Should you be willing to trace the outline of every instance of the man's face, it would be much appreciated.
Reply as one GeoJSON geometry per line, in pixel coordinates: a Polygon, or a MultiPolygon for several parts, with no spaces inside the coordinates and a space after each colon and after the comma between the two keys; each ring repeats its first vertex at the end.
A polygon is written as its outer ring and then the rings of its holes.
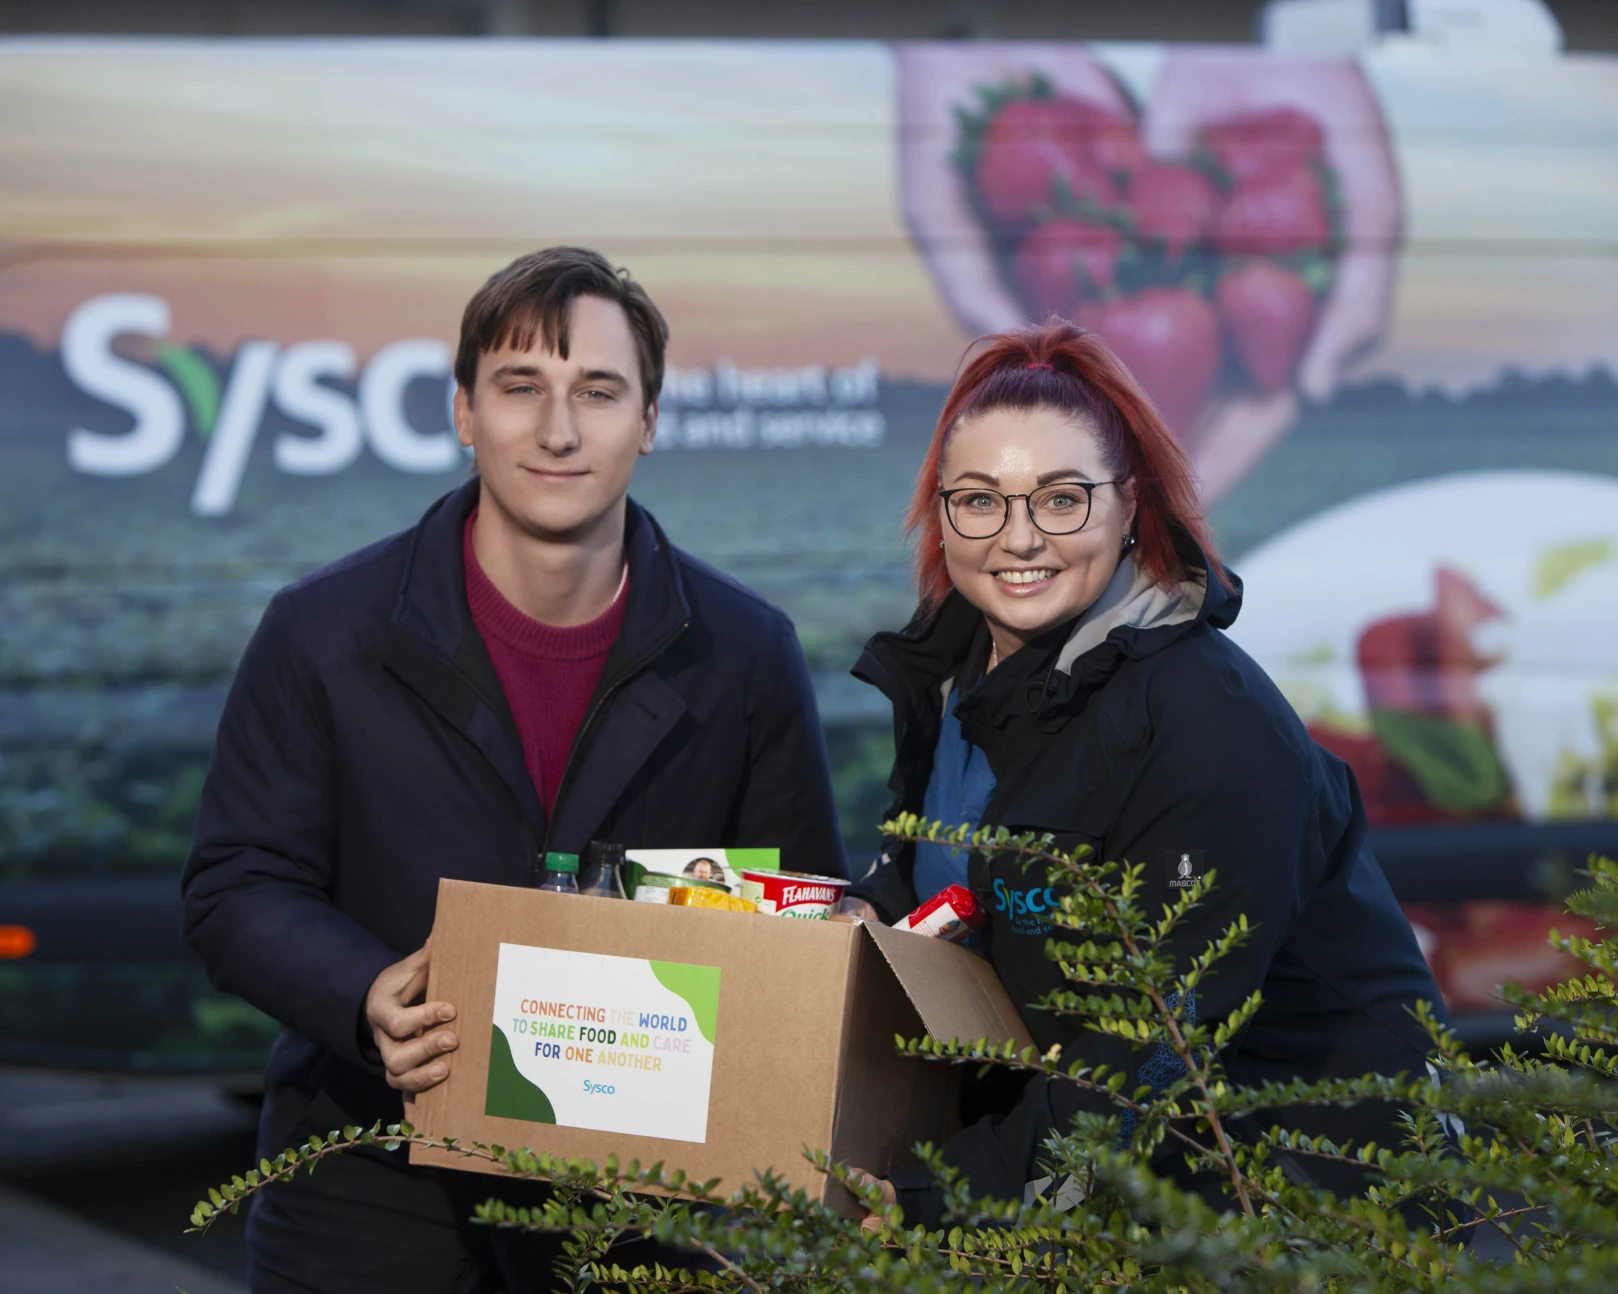
{"type": "Polygon", "coordinates": [[[569,356],[565,361],[538,336],[524,351],[509,346],[480,355],[474,392],[456,391],[455,420],[459,442],[474,449],[485,500],[523,531],[546,538],[561,539],[585,535],[618,507],[626,494],[637,457],[651,451],[656,424],[656,406],[644,400],[635,344],[628,319],[620,306],[602,298],[584,295],[573,302],[569,319],[569,356]]]}

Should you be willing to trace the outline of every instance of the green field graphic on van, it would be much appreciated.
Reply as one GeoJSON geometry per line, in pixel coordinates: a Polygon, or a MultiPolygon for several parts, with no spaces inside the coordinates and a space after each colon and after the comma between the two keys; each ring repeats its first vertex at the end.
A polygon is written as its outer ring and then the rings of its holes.
{"type": "Polygon", "coordinates": [[[200,438],[206,440],[213,433],[222,401],[222,389],[219,377],[209,362],[194,349],[166,342],[158,342],[155,349],[158,362],[180,390],[185,400],[200,438]]]}
{"type": "Polygon", "coordinates": [[[648,964],[657,980],[667,989],[684,999],[691,1009],[699,1031],[707,1042],[714,1044],[721,975],[720,968],[650,960],[648,964]]]}
{"type": "Polygon", "coordinates": [[[491,1116],[517,1119],[555,1125],[556,1119],[552,1103],[544,1091],[520,1073],[513,1058],[509,1040],[498,1025],[493,1025],[484,1114],[491,1116]]]}

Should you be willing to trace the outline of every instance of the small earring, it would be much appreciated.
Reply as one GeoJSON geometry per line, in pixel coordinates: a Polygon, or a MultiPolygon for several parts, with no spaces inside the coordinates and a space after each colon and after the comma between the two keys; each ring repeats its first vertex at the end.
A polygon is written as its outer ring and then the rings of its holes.
{"type": "Polygon", "coordinates": [[[1138,541],[1135,535],[1129,534],[1124,538],[1122,549],[1124,553],[1127,553],[1135,547],[1138,541]]]}
{"type": "Polygon", "coordinates": [[[941,549],[945,548],[945,541],[942,539],[940,539],[938,547],[941,549]]]}

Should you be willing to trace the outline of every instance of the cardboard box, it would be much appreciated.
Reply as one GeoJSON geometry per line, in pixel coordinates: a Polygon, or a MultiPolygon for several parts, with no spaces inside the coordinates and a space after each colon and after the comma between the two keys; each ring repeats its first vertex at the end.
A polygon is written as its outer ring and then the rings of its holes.
{"type": "MultiPolygon", "coordinates": [[[[414,1122],[427,1133],[602,1161],[608,1154],[683,1169],[697,1182],[717,1176],[725,1193],[769,1167],[846,1214],[858,1209],[851,1196],[802,1158],[805,1149],[827,1148],[835,1158],[883,1174],[921,1140],[941,1141],[956,1129],[959,1075],[954,1067],[897,1056],[894,1036],[1030,1041],[1022,1021],[987,962],[945,941],[882,927],[659,906],[443,879],[438,898],[429,997],[457,1004],[460,1043],[449,1080],[417,1098],[414,1122]]],[[[492,1170],[454,1154],[411,1148],[411,1161],[472,1171],[492,1170]]]]}

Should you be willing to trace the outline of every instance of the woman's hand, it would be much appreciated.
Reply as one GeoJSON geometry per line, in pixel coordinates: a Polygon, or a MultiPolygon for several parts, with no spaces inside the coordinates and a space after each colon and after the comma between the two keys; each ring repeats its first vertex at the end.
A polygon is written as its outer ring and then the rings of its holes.
{"type": "MultiPolygon", "coordinates": [[[[867,1187],[874,1186],[880,1190],[883,1206],[890,1206],[897,1202],[896,1190],[892,1183],[884,1178],[879,1178],[860,1169],[853,1169],[853,1179],[856,1184],[867,1187]]],[[[860,1222],[861,1230],[878,1231],[886,1224],[878,1213],[868,1212],[860,1222]]]]}
{"type": "Polygon", "coordinates": [[[882,919],[872,904],[862,899],[844,897],[839,904],[835,914],[875,924],[882,924],[882,919]]]}

